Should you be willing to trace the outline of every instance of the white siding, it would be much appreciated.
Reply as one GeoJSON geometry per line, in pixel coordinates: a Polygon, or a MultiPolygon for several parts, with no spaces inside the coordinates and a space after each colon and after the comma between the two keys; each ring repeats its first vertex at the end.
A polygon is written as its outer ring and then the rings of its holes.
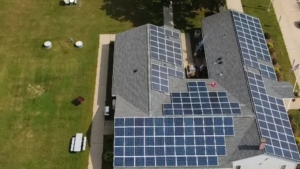
{"type": "Polygon", "coordinates": [[[262,155],[261,155],[233,162],[233,169],[236,169],[236,166],[241,166],[241,168],[239,169],[281,169],[282,164],[283,165],[287,165],[285,169],[296,169],[297,163],[292,161],[283,159],[276,157],[264,154],[262,155]]]}

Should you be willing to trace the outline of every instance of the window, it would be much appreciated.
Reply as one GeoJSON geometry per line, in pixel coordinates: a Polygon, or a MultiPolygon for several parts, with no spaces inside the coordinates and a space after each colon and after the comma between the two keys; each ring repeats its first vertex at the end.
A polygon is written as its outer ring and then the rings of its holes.
{"type": "Polygon", "coordinates": [[[236,166],[236,169],[241,169],[241,166],[236,166]]]}
{"type": "Polygon", "coordinates": [[[285,169],[286,167],[286,165],[283,165],[279,168],[281,169],[285,169]]]}

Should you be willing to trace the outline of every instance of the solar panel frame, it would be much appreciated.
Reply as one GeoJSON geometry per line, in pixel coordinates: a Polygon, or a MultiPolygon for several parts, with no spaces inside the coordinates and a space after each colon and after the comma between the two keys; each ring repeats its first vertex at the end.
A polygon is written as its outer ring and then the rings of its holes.
{"type": "Polygon", "coordinates": [[[151,118],[147,117],[143,118],[140,117],[136,118],[115,118],[115,123],[118,123],[122,125],[115,125],[115,131],[118,129],[126,129],[131,128],[135,131],[140,128],[144,128],[145,135],[141,136],[142,135],[126,136],[125,132],[123,136],[115,136],[114,153],[115,151],[114,162],[114,166],[125,167],[141,167],[146,166],[150,167],[165,166],[211,166],[218,165],[217,155],[218,156],[226,155],[225,143],[225,139],[224,135],[219,136],[215,135],[195,135],[195,133],[189,134],[186,129],[195,129],[198,125],[198,129],[201,125],[203,131],[206,128],[212,128],[217,126],[233,127],[233,120],[229,119],[233,117],[185,117],[187,118],[179,117],[161,117],[151,118]],[[203,155],[207,162],[198,163],[196,159],[203,155]],[[154,135],[148,135],[146,129],[147,128],[152,128],[154,135]],[[169,129],[173,128],[173,135],[167,135],[167,128],[169,129]],[[204,154],[199,154],[196,150],[203,148],[204,154]],[[176,128],[181,130],[179,137],[176,134],[176,128]],[[157,133],[157,129],[162,131],[158,132],[157,133]],[[212,126],[210,127],[204,127],[206,126],[212,126]]]}
{"type": "Polygon", "coordinates": [[[250,88],[251,95],[253,100],[254,111],[256,112],[257,120],[260,131],[261,136],[267,140],[265,149],[265,153],[273,155],[291,159],[298,161],[300,161],[300,158],[297,146],[295,141],[293,132],[291,129],[291,125],[286,111],[282,100],[278,98],[271,96],[267,95],[266,92],[260,92],[265,90],[265,89],[261,75],[248,71],[246,71],[249,84],[250,88]],[[259,85],[263,90],[258,91],[250,87],[255,85],[259,85]]]}
{"type": "Polygon", "coordinates": [[[163,104],[162,108],[164,116],[185,115],[203,115],[208,114],[206,115],[219,114],[242,114],[240,107],[238,103],[229,102],[226,92],[208,92],[205,83],[188,82],[188,88],[189,92],[171,93],[171,103],[167,104],[163,104]],[[192,90],[192,92],[189,91],[192,90]]]}
{"type": "Polygon", "coordinates": [[[259,68],[261,72],[262,76],[269,78],[273,80],[277,80],[277,77],[275,72],[274,67],[268,66],[269,65],[259,64],[259,68]]]}
{"type": "Polygon", "coordinates": [[[232,12],[232,17],[237,36],[238,41],[241,52],[242,59],[245,65],[255,68],[259,69],[260,70],[262,75],[273,80],[277,80],[277,78],[273,67],[272,67],[259,63],[258,60],[259,59],[271,62],[271,58],[263,32],[259,19],[256,18],[245,14],[233,11],[232,12]],[[265,67],[267,66],[268,68],[265,67]]]}
{"type": "Polygon", "coordinates": [[[167,36],[171,36],[176,39],[180,39],[180,35],[178,32],[172,31],[163,27],[153,26],[155,25],[150,25],[149,34],[150,54],[151,58],[176,65],[181,67],[183,66],[182,55],[182,48],[180,43],[169,38],[167,36]]]}

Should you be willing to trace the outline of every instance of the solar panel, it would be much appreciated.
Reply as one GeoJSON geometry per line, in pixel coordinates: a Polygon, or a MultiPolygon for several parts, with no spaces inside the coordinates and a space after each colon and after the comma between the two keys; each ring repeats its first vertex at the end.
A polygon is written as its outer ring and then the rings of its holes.
{"type": "Polygon", "coordinates": [[[162,27],[154,26],[155,25],[150,25],[150,52],[151,58],[159,60],[179,66],[182,66],[182,50],[180,42],[172,40],[167,36],[171,36],[175,38],[175,39],[179,39],[179,33],[174,31],[169,30],[162,27]]]}
{"type": "Polygon", "coordinates": [[[272,62],[271,61],[271,58],[266,43],[261,25],[258,18],[253,17],[245,14],[232,11],[232,15],[237,34],[243,57],[244,61],[245,64],[258,68],[257,59],[257,58],[272,62]]]}
{"type": "Polygon", "coordinates": [[[254,97],[258,97],[258,95],[259,93],[266,94],[266,91],[263,80],[261,75],[253,73],[248,71],[247,73],[246,71],[247,74],[250,90],[253,96],[254,97]]]}
{"type": "Polygon", "coordinates": [[[262,79],[261,75],[256,74],[251,72],[247,72],[248,79],[251,93],[254,107],[256,113],[257,119],[261,134],[261,136],[267,140],[265,148],[266,153],[286,158],[295,160],[300,161],[299,153],[298,150],[291,127],[289,119],[282,100],[278,98],[267,95],[265,89],[262,79]]]}
{"type": "Polygon", "coordinates": [[[167,68],[168,70],[168,75],[176,77],[183,79],[184,77],[184,73],[182,71],[169,68],[167,68]]]}
{"type": "Polygon", "coordinates": [[[115,129],[114,152],[114,167],[135,167],[174,166],[218,166],[218,156],[226,155],[225,138],[226,133],[229,135],[233,135],[233,121],[232,117],[192,117],[188,118],[170,117],[159,117],[155,118],[149,117],[144,118],[115,118],[115,129]],[[223,131],[221,135],[220,135],[214,131],[223,131]]]}
{"type": "Polygon", "coordinates": [[[241,114],[241,110],[238,103],[233,103],[229,102],[226,92],[207,92],[206,82],[188,82],[188,88],[189,92],[171,93],[171,99],[172,103],[168,104],[163,104],[163,112],[165,116],[172,115],[170,116],[177,115],[201,115],[224,114],[241,114]]]}
{"type": "Polygon", "coordinates": [[[165,29],[165,35],[168,36],[172,36],[174,38],[179,39],[180,34],[181,33],[177,32],[167,29],[165,29]]]}
{"type": "Polygon", "coordinates": [[[153,64],[151,64],[151,85],[153,90],[155,90],[167,93],[169,92],[169,87],[168,72],[166,67],[161,66],[153,64]]]}
{"type": "Polygon", "coordinates": [[[267,65],[261,64],[259,64],[259,68],[260,68],[261,75],[274,80],[277,80],[276,74],[273,67],[267,65]]]}
{"type": "Polygon", "coordinates": [[[173,69],[158,65],[154,64],[151,64],[151,86],[152,90],[155,90],[167,93],[169,92],[169,82],[168,75],[180,78],[184,78],[184,74],[182,71],[173,69]]]}

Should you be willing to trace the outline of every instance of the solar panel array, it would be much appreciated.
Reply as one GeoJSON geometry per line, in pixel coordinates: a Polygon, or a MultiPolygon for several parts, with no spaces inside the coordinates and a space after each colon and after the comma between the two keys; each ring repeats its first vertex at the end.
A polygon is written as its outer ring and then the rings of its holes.
{"type": "Polygon", "coordinates": [[[114,152],[114,167],[144,167],[167,166],[173,167],[178,166],[218,166],[218,156],[226,155],[225,136],[234,135],[233,117],[187,117],[183,118],[175,117],[163,117],[157,118],[147,117],[145,118],[115,118],[115,129],[114,152]]]}
{"type": "Polygon", "coordinates": [[[239,103],[233,103],[229,102],[226,92],[211,92],[207,91],[206,82],[188,82],[188,88],[189,92],[173,93],[171,94],[171,98],[172,104],[163,104],[163,111],[164,115],[202,115],[223,114],[241,114],[239,103]]]}
{"type": "Polygon", "coordinates": [[[300,161],[299,153],[298,150],[288,116],[284,106],[283,100],[278,98],[273,97],[266,94],[266,90],[261,75],[253,73],[248,71],[247,74],[248,79],[251,93],[254,106],[257,117],[257,119],[261,133],[261,136],[267,140],[265,147],[265,151],[266,153],[286,158],[295,160],[300,161]]]}
{"type": "Polygon", "coordinates": [[[275,72],[273,67],[268,66],[258,63],[258,58],[267,61],[271,62],[271,58],[268,49],[265,39],[263,31],[260,23],[258,19],[254,17],[245,14],[232,11],[232,14],[235,27],[238,38],[239,46],[240,46],[244,64],[258,69],[262,72],[262,75],[268,78],[275,80],[277,80],[275,72]]]}
{"type": "Polygon", "coordinates": [[[182,58],[182,50],[180,42],[176,41],[177,40],[172,40],[172,38],[168,38],[168,36],[172,36],[175,39],[179,39],[180,34],[177,32],[160,27],[152,25],[150,25],[150,53],[151,58],[159,60],[175,65],[183,67],[181,66],[183,65],[182,58]]]}
{"type": "Polygon", "coordinates": [[[158,65],[154,64],[151,64],[151,86],[153,90],[162,91],[160,92],[168,93],[169,91],[169,84],[168,75],[180,78],[184,78],[184,73],[181,71],[173,69],[158,65]]]}
{"type": "Polygon", "coordinates": [[[275,80],[277,79],[276,76],[274,69],[274,68],[263,64],[259,64],[260,71],[262,76],[268,77],[275,80]]]}

